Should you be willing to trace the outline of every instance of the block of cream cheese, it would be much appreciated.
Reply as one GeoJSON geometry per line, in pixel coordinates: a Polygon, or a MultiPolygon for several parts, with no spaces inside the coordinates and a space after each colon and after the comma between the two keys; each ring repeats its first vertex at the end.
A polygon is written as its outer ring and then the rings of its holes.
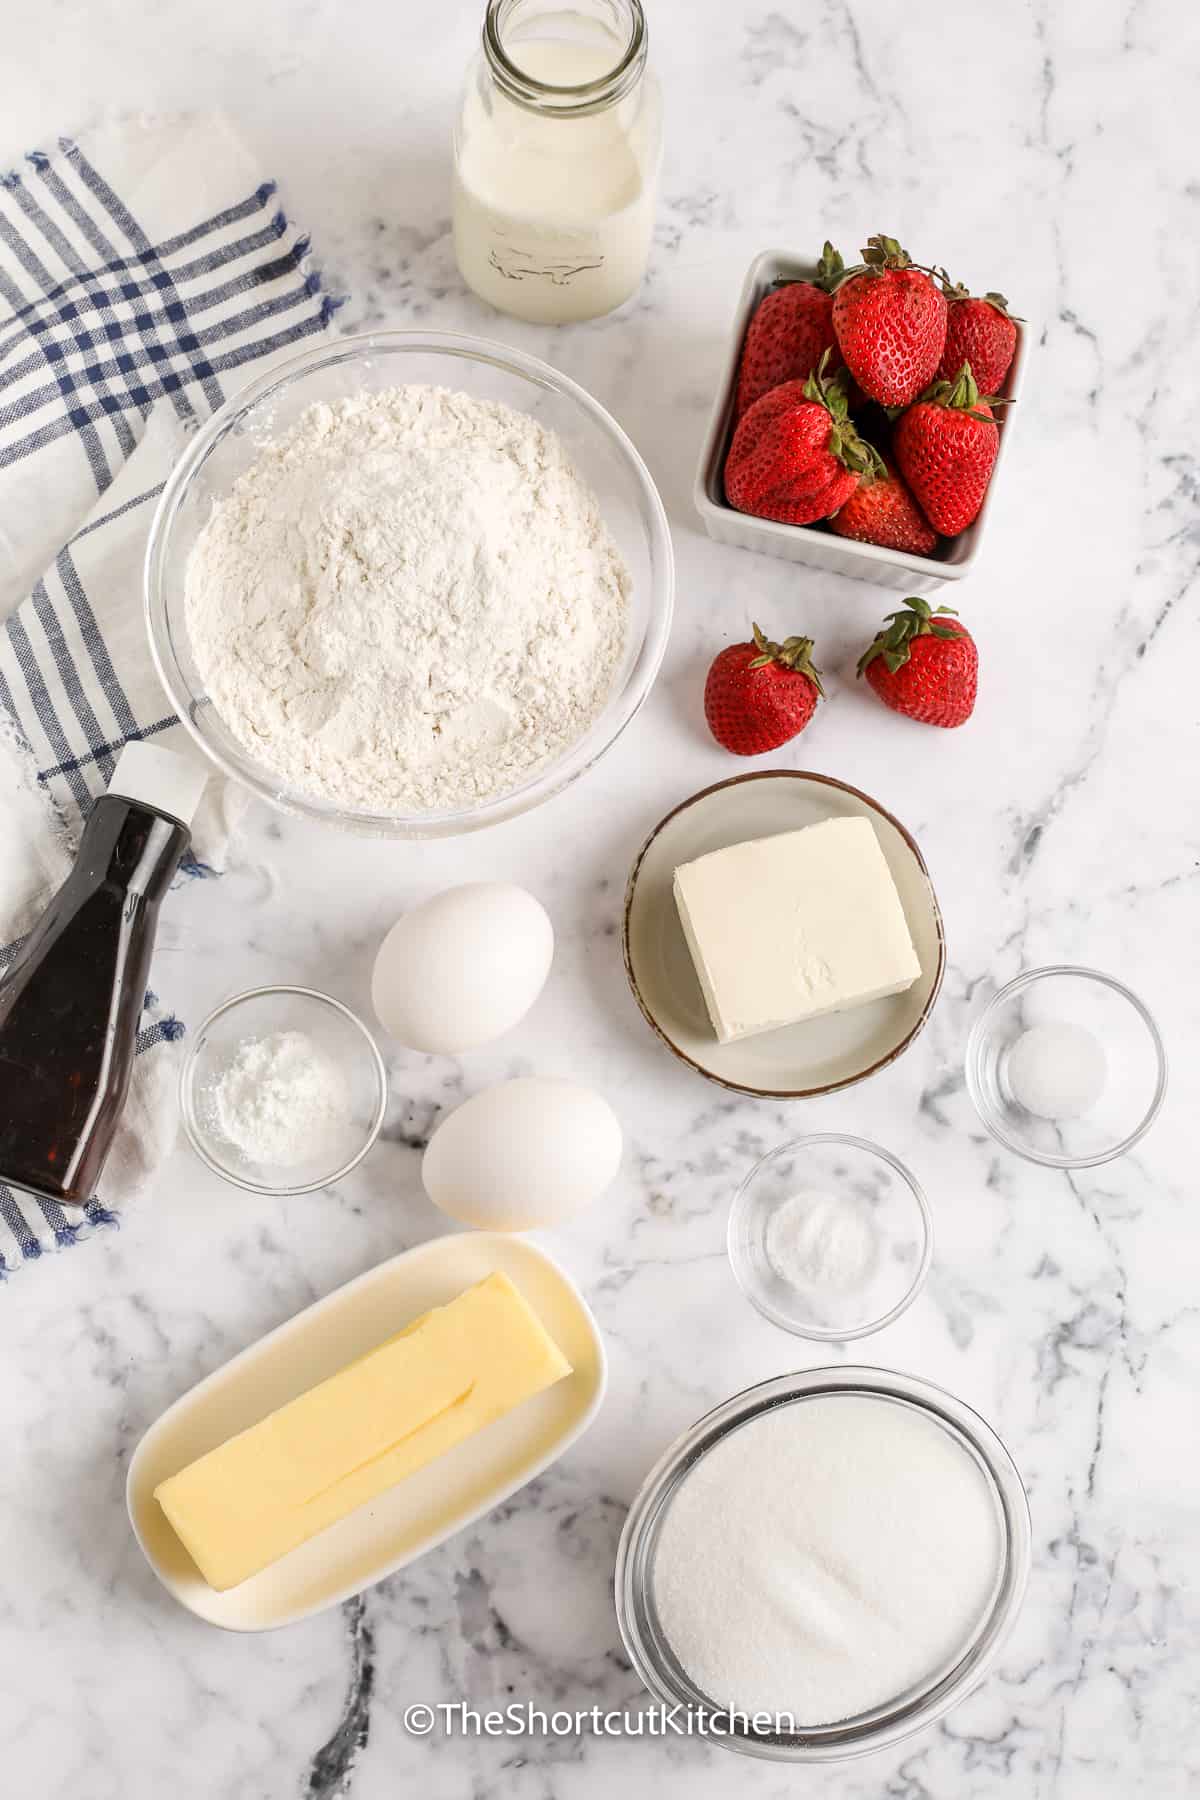
{"type": "Polygon", "coordinates": [[[831,819],[781,835],[744,842],[705,855],[675,870],[674,889],[679,914],[716,1036],[724,1043],[905,991],[922,972],[897,890],[871,821],[861,816],[831,819]]]}
{"type": "Polygon", "coordinates": [[[441,1455],[462,1440],[570,1373],[570,1365],[509,1277],[495,1272],[324,1381],[159,1484],[154,1495],[209,1585],[220,1592],[233,1587],[441,1455]]]}

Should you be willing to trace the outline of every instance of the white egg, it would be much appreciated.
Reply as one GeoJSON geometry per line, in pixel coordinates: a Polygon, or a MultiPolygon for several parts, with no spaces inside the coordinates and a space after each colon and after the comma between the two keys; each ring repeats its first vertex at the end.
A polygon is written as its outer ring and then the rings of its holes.
{"type": "Polygon", "coordinates": [[[622,1153],[622,1128],[608,1103],[592,1090],[563,1078],[525,1077],[497,1084],[468,1099],[445,1119],[432,1136],[423,1157],[422,1178],[430,1200],[451,1218],[481,1229],[520,1231],[559,1223],[602,1195],[616,1176],[622,1153]]]}
{"type": "Polygon", "coordinates": [[[375,962],[372,984],[373,1007],[384,1030],[406,1047],[430,1053],[455,1054],[489,1043],[516,1025],[538,998],[549,972],[554,950],[553,927],[542,905],[525,890],[512,884],[479,882],[448,889],[405,914],[386,935],[375,962]]]}

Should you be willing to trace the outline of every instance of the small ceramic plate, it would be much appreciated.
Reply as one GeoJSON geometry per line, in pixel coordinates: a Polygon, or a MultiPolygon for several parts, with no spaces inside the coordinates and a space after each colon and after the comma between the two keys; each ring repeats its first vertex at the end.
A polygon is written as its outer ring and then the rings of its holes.
{"type": "Polygon", "coordinates": [[[126,1499],[134,1533],[155,1574],[173,1597],[199,1617],[231,1631],[256,1632],[296,1623],[391,1575],[498,1505],[544,1470],[588,1427],[602,1400],[606,1378],[605,1356],[598,1329],[578,1289],[549,1256],[527,1240],[499,1233],[469,1232],[426,1242],[372,1269],[311,1306],[227,1363],[174,1403],[144,1435],[130,1463],[126,1499]],[[154,1487],[204,1453],[346,1366],[423,1312],[446,1302],[495,1270],[509,1275],[572,1365],[572,1373],[246,1581],[220,1594],[207,1585],[154,1498],[154,1487]]]}
{"type": "Polygon", "coordinates": [[[769,771],[738,776],[701,792],[679,806],[654,829],[635,862],[626,895],[624,935],[625,964],[631,988],[648,1023],[676,1055],[700,1073],[730,1089],[760,1097],[803,1100],[859,1082],[894,1061],[918,1035],[933,1008],[944,974],[945,946],[941,915],[923,858],[913,838],[895,818],[869,796],[831,777],[800,771],[769,771]],[[678,916],[673,891],[674,868],[706,853],[752,839],[774,835],[836,817],[867,817],[872,821],[899,892],[922,973],[906,993],[728,1044],[716,1040],[678,916]]]}

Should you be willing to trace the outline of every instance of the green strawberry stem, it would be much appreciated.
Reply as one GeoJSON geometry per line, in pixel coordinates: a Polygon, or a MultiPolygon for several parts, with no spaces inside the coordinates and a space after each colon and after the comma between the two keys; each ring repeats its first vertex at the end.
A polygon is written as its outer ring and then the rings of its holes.
{"type": "Polygon", "coordinates": [[[893,674],[909,660],[911,643],[916,638],[928,635],[946,639],[961,635],[935,623],[937,615],[957,616],[955,609],[941,604],[935,611],[921,597],[909,597],[905,603],[905,609],[885,615],[885,628],[881,630],[858,662],[857,674],[860,679],[868,666],[879,656],[883,656],[889,672],[893,674]]]}
{"type": "Polygon", "coordinates": [[[752,627],[754,642],[760,653],[748,666],[751,671],[774,664],[806,677],[813,685],[820,696],[825,697],[820,673],[811,662],[814,643],[811,638],[800,636],[789,637],[781,645],[766,638],[756,622],[752,627]]]}
{"type": "Polygon", "coordinates": [[[1011,313],[1008,301],[1005,296],[989,289],[982,297],[992,307],[1006,316],[1016,319],[1018,316],[1011,313]]]}
{"type": "Polygon", "coordinates": [[[882,274],[890,270],[914,269],[936,280],[940,276],[945,278],[945,271],[939,271],[932,266],[916,263],[894,237],[877,234],[870,237],[861,252],[863,262],[845,271],[840,279],[844,281],[853,276],[865,274],[882,274]]]}
{"type": "Polygon", "coordinates": [[[772,285],[776,290],[791,285],[809,285],[817,288],[828,294],[833,292],[840,282],[845,271],[844,261],[840,253],[827,239],[818,262],[815,275],[811,277],[777,276],[772,285]]]}
{"type": "Polygon", "coordinates": [[[845,271],[844,261],[840,253],[827,239],[818,263],[816,279],[814,285],[821,287],[826,293],[832,293],[839,283],[845,271]]]}
{"type": "Polygon", "coordinates": [[[981,397],[969,361],[964,361],[953,381],[945,379],[935,382],[920,395],[917,403],[930,403],[966,412],[985,423],[994,423],[993,419],[979,409],[982,404],[992,408],[1014,403],[1000,395],[989,395],[981,397]]]}
{"type": "Polygon", "coordinates": [[[990,290],[981,296],[973,296],[969,288],[961,282],[953,282],[945,268],[940,268],[935,271],[937,279],[948,301],[961,301],[973,298],[981,298],[989,304],[1002,315],[1018,323],[1025,323],[1021,316],[1012,313],[1005,295],[990,290]]]}
{"type": "Polygon", "coordinates": [[[877,234],[870,237],[867,244],[862,251],[864,261],[869,267],[902,269],[912,266],[912,260],[896,239],[882,234],[877,234]]]}
{"type": "Polygon", "coordinates": [[[808,377],[803,390],[806,399],[825,407],[832,421],[827,447],[829,453],[843,463],[846,468],[871,482],[885,472],[885,466],[879,452],[859,434],[850,416],[844,369],[828,375],[828,365],[831,353],[827,348],[817,367],[808,377]]]}

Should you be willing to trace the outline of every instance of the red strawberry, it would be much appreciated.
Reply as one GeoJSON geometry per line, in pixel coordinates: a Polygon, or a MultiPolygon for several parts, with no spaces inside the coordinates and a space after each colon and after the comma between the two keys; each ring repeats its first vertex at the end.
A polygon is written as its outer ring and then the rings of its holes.
{"type": "Polygon", "coordinates": [[[937,536],[924,517],[909,490],[891,465],[886,465],[884,474],[872,480],[864,478],[844,506],[829,521],[830,529],[840,536],[924,556],[930,555],[936,546],[937,536]]]}
{"type": "Polygon", "coordinates": [[[819,671],[811,664],[812,639],[792,636],[781,645],[766,640],[757,624],[753,626],[754,642],[734,644],[717,654],[706,679],[704,702],[707,722],[715,740],[734,755],[753,756],[774,750],[800,733],[811,719],[819,696],[823,696],[819,671]]]}
{"type": "Polygon", "coordinates": [[[806,378],[817,368],[825,351],[832,351],[830,367],[841,366],[832,324],[832,290],[845,268],[842,257],[827,240],[819,262],[815,281],[785,281],[762,299],[750,320],[740,360],[734,419],[738,419],[761,395],[790,380],[806,378]]]}
{"type": "Polygon", "coordinates": [[[980,510],[998,451],[998,431],[992,409],[998,397],[991,395],[981,398],[969,365],[963,364],[954,382],[938,381],[898,419],[892,446],[899,468],[932,526],[943,535],[953,536],[971,524],[980,510]]]}
{"type": "Polygon", "coordinates": [[[950,729],[961,725],[972,715],[977,691],[978,653],[971,635],[946,606],[937,607],[936,615],[925,600],[913,597],[904,602],[907,610],[887,614],[887,622],[859,661],[858,669],[887,707],[918,721],[950,729]]]}
{"type": "Polygon", "coordinates": [[[982,297],[973,297],[963,285],[947,286],[948,316],[945,346],[937,372],[938,378],[952,381],[963,364],[968,362],[981,392],[999,394],[1013,359],[1017,340],[1017,326],[1002,295],[991,292],[982,297]]]}
{"type": "Polygon", "coordinates": [[[755,401],[738,424],[725,464],[725,489],[728,502],[738,510],[789,524],[806,524],[836,512],[851,495],[863,474],[881,466],[877,452],[859,436],[849,417],[841,376],[826,380],[827,352],[818,370],[805,381],[786,382],[755,401]]]}
{"type": "Polygon", "coordinates": [[[834,295],[832,312],[834,329],[845,363],[866,395],[886,406],[908,405],[933,378],[944,348],[948,303],[928,270],[915,266],[894,238],[872,236],[863,252],[865,267],[846,276],[834,295]]]}

